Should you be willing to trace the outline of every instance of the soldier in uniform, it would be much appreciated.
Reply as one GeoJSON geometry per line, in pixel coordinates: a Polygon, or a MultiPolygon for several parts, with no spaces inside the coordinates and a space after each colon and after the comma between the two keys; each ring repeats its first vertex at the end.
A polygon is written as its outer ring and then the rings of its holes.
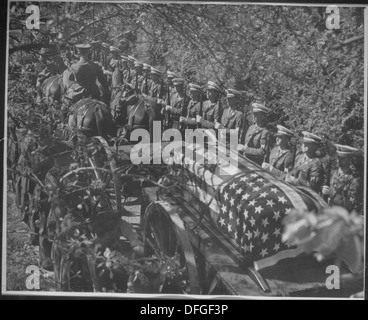
{"type": "Polygon", "coordinates": [[[37,67],[37,78],[36,87],[39,100],[42,94],[41,89],[42,83],[48,78],[55,75],[62,74],[67,68],[62,58],[58,54],[57,49],[43,48],[40,53],[39,65],[37,67]]]}
{"type": "Polygon", "coordinates": [[[187,108],[189,101],[189,99],[186,94],[184,86],[184,79],[180,78],[173,79],[173,83],[175,87],[176,93],[174,97],[172,106],[166,105],[165,110],[170,113],[171,122],[170,127],[176,129],[183,129],[185,128],[181,125],[180,118],[186,116],[187,112],[187,108]]]}
{"type": "Polygon", "coordinates": [[[103,69],[106,70],[110,69],[109,68],[109,63],[111,58],[110,51],[110,47],[107,43],[103,43],[101,44],[102,50],[101,52],[102,56],[102,61],[101,61],[103,69]]]}
{"type": "Polygon", "coordinates": [[[131,86],[135,88],[136,92],[142,93],[142,89],[144,80],[143,69],[143,63],[136,60],[134,63],[135,69],[135,75],[133,80],[132,78],[131,86]]]}
{"type": "Polygon", "coordinates": [[[186,115],[180,117],[179,121],[183,123],[186,129],[193,129],[193,130],[197,128],[197,123],[196,118],[198,114],[199,116],[201,105],[201,98],[202,100],[202,107],[203,105],[203,88],[197,84],[191,83],[189,85],[190,94],[190,98],[191,98],[188,104],[186,115]]]}
{"type": "Polygon", "coordinates": [[[317,156],[317,151],[319,146],[323,139],[314,134],[304,131],[303,132],[302,149],[302,153],[297,155],[295,161],[295,166],[293,171],[293,175],[286,175],[286,181],[291,183],[291,184],[304,186],[310,188],[319,194],[324,180],[324,173],[322,160],[317,156]]]}
{"type": "Polygon", "coordinates": [[[144,79],[142,85],[141,92],[147,95],[148,95],[149,89],[152,83],[152,81],[150,77],[151,67],[149,64],[144,63],[143,66],[143,75],[144,79]]]}
{"type": "Polygon", "coordinates": [[[96,83],[97,79],[102,86],[104,91],[109,92],[107,80],[103,73],[102,69],[95,63],[89,60],[89,56],[91,45],[89,44],[81,44],[76,46],[79,50],[80,56],[80,60],[76,63],[71,66],[71,77],[74,79],[69,79],[77,82],[87,91],[88,95],[95,99],[100,100],[101,98],[100,92],[96,83]]]}
{"type": "Polygon", "coordinates": [[[126,58],[128,58],[128,66],[126,76],[126,83],[132,84],[131,83],[135,77],[135,65],[134,65],[136,60],[137,60],[136,58],[130,55],[126,58]]]}
{"type": "Polygon", "coordinates": [[[359,162],[363,163],[362,154],[358,149],[344,145],[336,144],[337,149],[338,169],[333,172],[329,186],[325,184],[322,188],[322,194],[326,195],[329,197],[328,201],[331,206],[341,206],[345,208],[350,212],[354,211],[361,214],[363,213],[363,176],[359,170],[359,162]]]}
{"type": "Polygon", "coordinates": [[[175,87],[173,83],[173,79],[176,78],[180,78],[178,75],[171,71],[167,71],[167,98],[166,103],[169,105],[174,105],[174,100],[173,100],[176,95],[176,91],[175,87]]]}
{"type": "Polygon", "coordinates": [[[293,166],[293,155],[290,144],[291,139],[294,135],[292,131],[280,125],[276,125],[278,130],[276,134],[276,147],[271,150],[269,162],[264,162],[262,165],[263,168],[280,177],[283,173],[287,173],[291,171],[293,166]]]}
{"type": "Polygon", "coordinates": [[[108,66],[110,71],[113,72],[118,68],[118,69],[122,69],[122,62],[119,54],[119,50],[117,47],[111,46],[110,48],[111,58],[108,66]]]}
{"type": "Polygon", "coordinates": [[[242,136],[241,131],[243,124],[243,115],[241,111],[239,111],[240,106],[241,102],[242,93],[236,90],[232,89],[228,89],[227,96],[226,96],[229,107],[224,110],[220,122],[215,122],[215,129],[229,129],[227,133],[228,138],[230,135],[230,129],[238,130],[238,140],[242,136]]]}
{"type": "Polygon", "coordinates": [[[111,81],[112,93],[111,100],[114,100],[118,87],[123,84],[124,81],[123,76],[122,69],[123,71],[123,64],[120,57],[119,53],[119,49],[117,47],[111,46],[110,49],[111,54],[111,58],[109,62],[109,69],[111,72],[110,77],[111,75],[111,81]]]}
{"type": "Polygon", "coordinates": [[[128,83],[127,81],[130,76],[130,71],[128,63],[128,57],[123,55],[120,56],[122,65],[123,82],[124,84],[128,83]]]}
{"type": "Polygon", "coordinates": [[[164,99],[164,90],[162,80],[162,75],[161,71],[155,68],[151,67],[151,71],[150,73],[152,82],[150,88],[149,86],[148,95],[154,98],[157,98],[164,99]]]}
{"type": "Polygon", "coordinates": [[[208,91],[208,96],[209,100],[206,100],[203,104],[202,115],[197,115],[196,119],[198,124],[200,124],[202,128],[207,129],[214,129],[216,121],[219,122],[221,118],[223,112],[220,100],[221,95],[223,92],[220,86],[213,81],[209,81],[207,85],[208,91]]]}
{"type": "Polygon", "coordinates": [[[238,150],[243,152],[246,157],[251,160],[260,165],[261,165],[267,153],[268,146],[270,134],[269,130],[265,127],[266,125],[266,120],[267,116],[271,111],[270,109],[259,103],[253,103],[252,106],[255,123],[250,126],[247,131],[245,138],[244,144],[238,144],[238,150]]]}

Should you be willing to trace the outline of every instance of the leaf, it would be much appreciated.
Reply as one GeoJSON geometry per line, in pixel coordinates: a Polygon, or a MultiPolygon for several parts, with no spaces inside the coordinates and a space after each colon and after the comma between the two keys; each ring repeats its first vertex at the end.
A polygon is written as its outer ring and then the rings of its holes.
{"type": "Polygon", "coordinates": [[[351,235],[343,241],[341,249],[338,251],[336,253],[339,258],[344,261],[354,275],[362,271],[364,267],[364,253],[363,249],[364,247],[362,242],[359,237],[355,235],[351,235]]]}

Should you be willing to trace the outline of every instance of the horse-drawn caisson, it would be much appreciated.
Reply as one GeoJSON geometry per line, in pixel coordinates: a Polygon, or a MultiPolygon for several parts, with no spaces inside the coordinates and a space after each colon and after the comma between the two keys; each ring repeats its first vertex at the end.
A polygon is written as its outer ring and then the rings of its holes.
{"type": "MultiPolygon", "coordinates": [[[[240,154],[237,150],[223,144],[210,134],[206,143],[199,143],[199,136],[209,134],[203,129],[198,129],[196,143],[184,140],[177,144],[166,141],[159,141],[161,149],[170,146],[171,161],[163,160],[153,136],[162,137],[162,132],[154,132],[154,121],[162,123],[167,105],[164,101],[158,79],[152,86],[154,93],[147,95],[124,81],[125,73],[115,62],[112,72],[113,99],[110,106],[102,101],[106,85],[100,70],[85,59],[77,66],[64,71],[62,88],[68,107],[69,143],[43,136],[37,142],[44,152],[42,159],[35,159],[31,142],[21,152],[32,157],[19,159],[19,168],[35,160],[38,170],[19,177],[17,181],[18,205],[31,214],[29,220],[33,232],[40,235],[40,261],[46,269],[53,265],[58,290],[102,291],[97,279],[100,271],[92,253],[84,251],[91,234],[97,234],[99,250],[106,249],[111,241],[123,236],[131,242],[133,250],[141,255],[143,246],[145,258],[156,257],[164,266],[167,261],[173,262],[166,271],[178,273],[179,277],[170,277],[155,291],[160,293],[260,295],[271,296],[343,295],[343,293],[331,293],[326,288],[326,267],[334,261],[319,262],[304,253],[301,247],[291,246],[283,241],[283,219],[295,209],[318,212],[328,205],[318,193],[307,187],[297,187],[240,154]],[[132,145],[121,145],[128,142],[135,129],[145,129],[149,138],[146,145],[140,143],[140,148],[150,148],[152,155],[147,165],[132,163],[132,145]],[[123,216],[129,214],[124,207],[124,202],[135,190],[141,205],[140,226],[142,244],[134,229],[127,225],[121,225],[123,216]],[[81,77],[82,70],[90,66],[91,79],[81,77]],[[71,254],[70,240],[80,251],[77,256],[71,254]],[[83,160],[73,168],[69,167],[76,158],[83,160]],[[83,250],[86,258],[84,265],[79,258],[83,250]],[[70,150],[70,146],[82,146],[81,150],[70,150]],[[101,80],[102,89],[98,90],[96,79],[101,80]],[[77,157],[71,157],[72,152],[77,153],[77,157]],[[158,168],[155,164],[165,162],[158,168]],[[79,239],[82,232],[85,240],[79,239]],[[230,158],[237,161],[223,161],[230,158]]],[[[341,270],[341,287],[351,293],[360,291],[359,282],[346,268],[341,270]]],[[[45,83],[48,89],[59,83],[59,77],[45,83]]],[[[217,103],[208,102],[205,107],[209,110],[217,103]]],[[[185,105],[186,99],[179,97],[179,102],[185,105]]],[[[181,114],[177,117],[179,122],[185,117],[181,114]]],[[[202,100],[198,104],[202,114],[202,100]]],[[[141,83],[147,83],[147,79],[141,78],[141,83]]],[[[185,131],[181,129],[176,131],[179,135],[185,131]]],[[[80,51],[90,48],[81,46],[80,51]]]]}

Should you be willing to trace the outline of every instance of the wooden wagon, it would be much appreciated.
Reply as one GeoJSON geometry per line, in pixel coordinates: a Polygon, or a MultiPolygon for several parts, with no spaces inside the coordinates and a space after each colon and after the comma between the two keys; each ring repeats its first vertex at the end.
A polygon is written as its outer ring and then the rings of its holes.
{"type": "MultiPolygon", "coordinates": [[[[143,188],[141,206],[141,226],[146,256],[154,255],[163,259],[175,257],[182,271],[181,283],[174,283],[161,293],[172,293],[198,295],[232,295],[273,297],[277,296],[300,297],[347,297],[362,290],[363,278],[352,275],[346,266],[340,271],[340,290],[330,290],[325,286],[329,275],[325,269],[335,261],[317,262],[314,257],[305,255],[294,248],[279,253],[278,261],[271,263],[266,259],[255,261],[254,255],[246,252],[242,243],[219,227],[219,213],[212,209],[225,201],[220,195],[234,180],[252,172],[254,180],[266,179],[268,188],[273,184],[285,194],[291,195],[291,208],[303,207],[309,210],[317,210],[327,205],[317,194],[305,188],[296,188],[275,177],[250,161],[240,156],[238,168],[234,168],[226,164],[228,172],[225,179],[218,173],[220,164],[214,165],[200,164],[193,162],[181,165],[181,170],[165,188],[157,186],[143,188]],[[293,255],[287,256],[287,251],[293,251],[293,255]],[[204,181],[209,181],[206,187],[204,181]]],[[[117,151],[120,157],[129,159],[133,146],[109,147],[105,144],[112,168],[115,172],[111,190],[115,190],[113,200],[117,211],[121,208],[121,191],[122,183],[119,171],[113,159],[112,151],[117,151]]],[[[248,189],[253,182],[248,180],[244,186],[248,189]]],[[[260,188],[259,196],[263,193],[260,188]]]]}

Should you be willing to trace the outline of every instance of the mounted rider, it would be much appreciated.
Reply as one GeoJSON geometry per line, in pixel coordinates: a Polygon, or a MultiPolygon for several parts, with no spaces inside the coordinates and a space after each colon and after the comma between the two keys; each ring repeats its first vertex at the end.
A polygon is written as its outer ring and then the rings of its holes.
{"type": "Polygon", "coordinates": [[[62,74],[67,68],[63,60],[58,53],[57,48],[42,48],[40,52],[39,63],[37,67],[37,80],[36,85],[38,101],[41,99],[42,91],[42,83],[48,78],[55,75],[62,74]]]}
{"type": "Polygon", "coordinates": [[[70,87],[69,90],[70,94],[67,93],[67,98],[68,98],[74,101],[89,97],[93,99],[100,100],[102,99],[99,89],[96,83],[96,79],[101,84],[103,92],[108,92],[109,90],[107,81],[101,67],[97,64],[89,60],[89,57],[91,46],[90,44],[79,44],[75,46],[79,49],[80,59],[78,62],[73,64],[70,68],[70,75],[69,80],[80,86],[78,88],[74,88],[70,87]]]}

